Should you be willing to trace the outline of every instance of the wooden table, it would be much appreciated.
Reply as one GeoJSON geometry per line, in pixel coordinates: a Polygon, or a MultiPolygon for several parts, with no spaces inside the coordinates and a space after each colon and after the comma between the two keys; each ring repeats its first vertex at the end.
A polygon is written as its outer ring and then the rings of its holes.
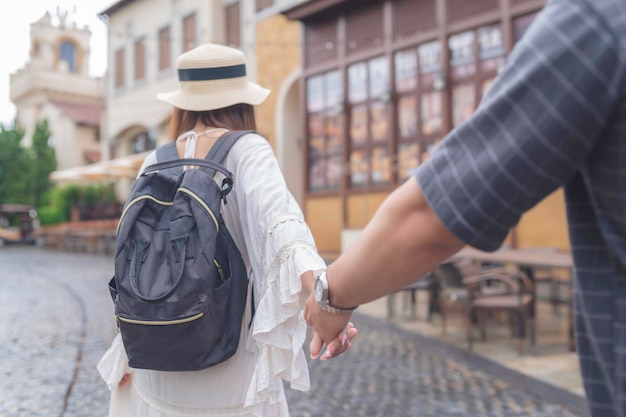
{"type": "MultiPolygon", "coordinates": [[[[533,304],[530,309],[531,319],[535,317],[535,306],[536,294],[534,274],[534,269],[560,269],[567,270],[571,278],[573,267],[573,259],[571,253],[557,251],[549,249],[503,249],[493,252],[486,252],[470,248],[465,248],[450,258],[451,260],[458,259],[468,259],[484,263],[501,264],[514,264],[524,271],[533,282],[533,304]]],[[[568,305],[568,346],[571,351],[575,350],[575,346],[573,324],[573,314],[570,294],[568,305]]],[[[530,341],[534,343],[535,339],[530,341]]]]}

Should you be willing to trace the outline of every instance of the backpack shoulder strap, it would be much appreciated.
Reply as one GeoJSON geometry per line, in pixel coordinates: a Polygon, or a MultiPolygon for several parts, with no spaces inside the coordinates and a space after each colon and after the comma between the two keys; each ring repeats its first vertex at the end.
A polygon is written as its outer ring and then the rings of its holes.
{"type": "MultiPolygon", "coordinates": [[[[169,141],[169,142],[156,148],[156,161],[157,163],[173,161],[179,159],[179,157],[176,148],[176,141],[169,141]]],[[[173,167],[171,168],[167,168],[166,171],[169,175],[179,175],[182,171],[182,167],[173,167]]]]}
{"type": "Polygon", "coordinates": [[[175,141],[171,141],[159,147],[156,150],[156,156],[158,162],[164,162],[177,159],[179,158],[175,145],[175,141]]]}
{"type": "Polygon", "coordinates": [[[222,163],[228,153],[236,141],[241,137],[249,133],[253,133],[255,131],[249,130],[244,131],[237,131],[227,132],[220,137],[213,146],[210,150],[205,159],[218,163],[222,163]]]}

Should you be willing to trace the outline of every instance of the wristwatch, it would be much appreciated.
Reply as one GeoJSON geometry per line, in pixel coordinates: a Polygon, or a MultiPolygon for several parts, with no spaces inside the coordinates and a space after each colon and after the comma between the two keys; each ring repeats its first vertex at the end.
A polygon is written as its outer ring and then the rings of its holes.
{"type": "Polygon", "coordinates": [[[316,279],[314,289],[314,297],[317,302],[323,310],[335,314],[348,314],[353,312],[358,306],[352,307],[347,308],[334,306],[330,303],[329,298],[329,287],[327,279],[326,271],[324,270],[316,279]]]}

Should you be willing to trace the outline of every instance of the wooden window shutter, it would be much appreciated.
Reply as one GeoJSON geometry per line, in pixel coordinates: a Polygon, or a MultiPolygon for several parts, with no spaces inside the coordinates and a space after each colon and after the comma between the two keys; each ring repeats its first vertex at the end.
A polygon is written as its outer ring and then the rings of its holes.
{"type": "Polygon", "coordinates": [[[116,88],[122,88],[125,84],[125,64],[124,60],[125,56],[123,48],[115,52],[115,75],[114,84],[116,88]]]}
{"type": "Polygon", "coordinates": [[[472,16],[479,15],[486,12],[497,10],[499,6],[499,0],[448,0],[448,22],[454,22],[467,17],[472,16]]]}
{"type": "Polygon", "coordinates": [[[171,59],[171,51],[170,30],[170,26],[164,28],[159,31],[159,70],[164,70],[170,67],[171,59]]]}
{"type": "Polygon", "coordinates": [[[393,2],[393,28],[395,40],[399,40],[416,34],[420,32],[431,30],[436,28],[436,9],[435,0],[397,0],[393,2]]]}
{"type": "Polygon", "coordinates": [[[383,35],[383,3],[378,2],[371,4],[364,4],[360,7],[349,10],[346,15],[346,24],[347,46],[346,50],[347,54],[352,54],[378,46],[382,46],[384,42],[383,35]]]}
{"type": "Polygon", "coordinates": [[[134,68],[134,80],[141,80],[145,78],[145,64],[146,60],[145,45],[145,39],[140,39],[135,42],[134,49],[134,59],[135,63],[134,68]]]}
{"type": "Polygon", "coordinates": [[[183,19],[183,53],[192,49],[196,46],[196,14],[191,14],[183,19]]]}
{"type": "Polygon", "coordinates": [[[307,68],[322,63],[337,59],[338,46],[337,43],[337,20],[334,18],[327,18],[323,20],[315,22],[307,22],[305,29],[305,64],[307,68]]]}
{"type": "Polygon", "coordinates": [[[226,44],[233,47],[240,47],[240,3],[238,2],[225,7],[226,35],[226,44]]]}

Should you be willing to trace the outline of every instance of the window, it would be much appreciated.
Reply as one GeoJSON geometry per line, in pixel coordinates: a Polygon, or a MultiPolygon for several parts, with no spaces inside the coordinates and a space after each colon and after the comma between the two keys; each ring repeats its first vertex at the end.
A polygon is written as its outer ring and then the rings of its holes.
{"type": "Polygon", "coordinates": [[[474,81],[474,76],[476,73],[475,56],[474,51],[475,35],[475,31],[467,31],[450,37],[448,43],[450,54],[450,63],[451,79],[453,80],[452,93],[452,121],[453,127],[458,126],[468,119],[474,111],[476,102],[474,81]]]}
{"type": "Polygon", "coordinates": [[[469,31],[454,35],[449,38],[450,62],[452,86],[452,122],[454,128],[467,120],[473,113],[478,102],[491,86],[504,61],[504,50],[501,27],[499,23],[478,28],[474,31],[469,31]]]}
{"type": "Polygon", "coordinates": [[[234,47],[240,47],[240,3],[238,2],[225,7],[226,35],[226,45],[234,47]]]}
{"type": "Polygon", "coordinates": [[[257,12],[263,10],[272,6],[273,4],[273,0],[256,0],[256,10],[257,12]]]}
{"type": "Polygon", "coordinates": [[[196,30],[196,17],[195,13],[188,16],[183,19],[183,53],[192,49],[197,45],[196,30]]]}
{"type": "Polygon", "coordinates": [[[350,150],[350,186],[355,187],[390,184],[392,179],[390,148],[390,84],[389,63],[387,57],[377,57],[365,62],[356,63],[348,67],[348,84],[350,128],[349,136],[350,150]]]}
{"type": "Polygon", "coordinates": [[[131,150],[133,154],[145,152],[156,148],[156,141],[153,135],[149,134],[149,132],[144,132],[137,135],[131,139],[131,150]]]}
{"type": "Polygon", "coordinates": [[[134,45],[134,58],[135,62],[134,71],[134,80],[137,81],[145,79],[146,74],[145,70],[146,66],[146,54],[145,39],[143,38],[136,41],[134,45]]]}
{"type": "Polygon", "coordinates": [[[493,82],[497,74],[504,64],[504,47],[500,24],[478,28],[477,33],[478,39],[479,77],[480,89],[479,94],[480,98],[484,96],[493,82]]]}
{"type": "Polygon", "coordinates": [[[158,36],[159,49],[158,56],[158,68],[160,72],[169,68],[171,64],[171,47],[170,28],[169,26],[160,30],[158,36]]]}
{"type": "Polygon", "coordinates": [[[399,177],[404,178],[408,177],[408,170],[418,165],[419,150],[417,142],[418,124],[418,109],[416,91],[418,83],[418,72],[417,51],[414,47],[408,50],[396,52],[394,56],[396,85],[395,88],[398,95],[397,109],[398,125],[397,123],[399,145],[398,146],[398,157],[397,161],[399,177]]]}
{"type": "Polygon", "coordinates": [[[343,160],[342,162],[343,144],[343,112],[342,108],[343,96],[343,84],[340,71],[336,70],[327,73],[311,77],[306,82],[307,92],[308,147],[309,163],[308,189],[312,191],[321,190],[335,190],[341,187],[343,160]]]}
{"type": "Polygon", "coordinates": [[[72,73],[76,72],[76,47],[72,42],[68,41],[64,41],[60,47],[60,60],[67,65],[67,70],[72,73]]]}
{"type": "Polygon", "coordinates": [[[429,147],[440,139],[443,133],[443,93],[437,87],[437,82],[442,76],[442,62],[441,45],[439,41],[434,41],[412,48],[399,51],[394,54],[397,102],[397,127],[398,149],[397,162],[398,180],[402,181],[410,176],[420,163],[429,147]]]}
{"type": "Polygon", "coordinates": [[[125,56],[124,49],[120,49],[115,52],[115,73],[114,84],[115,88],[119,88],[124,87],[125,83],[125,56]]]}

